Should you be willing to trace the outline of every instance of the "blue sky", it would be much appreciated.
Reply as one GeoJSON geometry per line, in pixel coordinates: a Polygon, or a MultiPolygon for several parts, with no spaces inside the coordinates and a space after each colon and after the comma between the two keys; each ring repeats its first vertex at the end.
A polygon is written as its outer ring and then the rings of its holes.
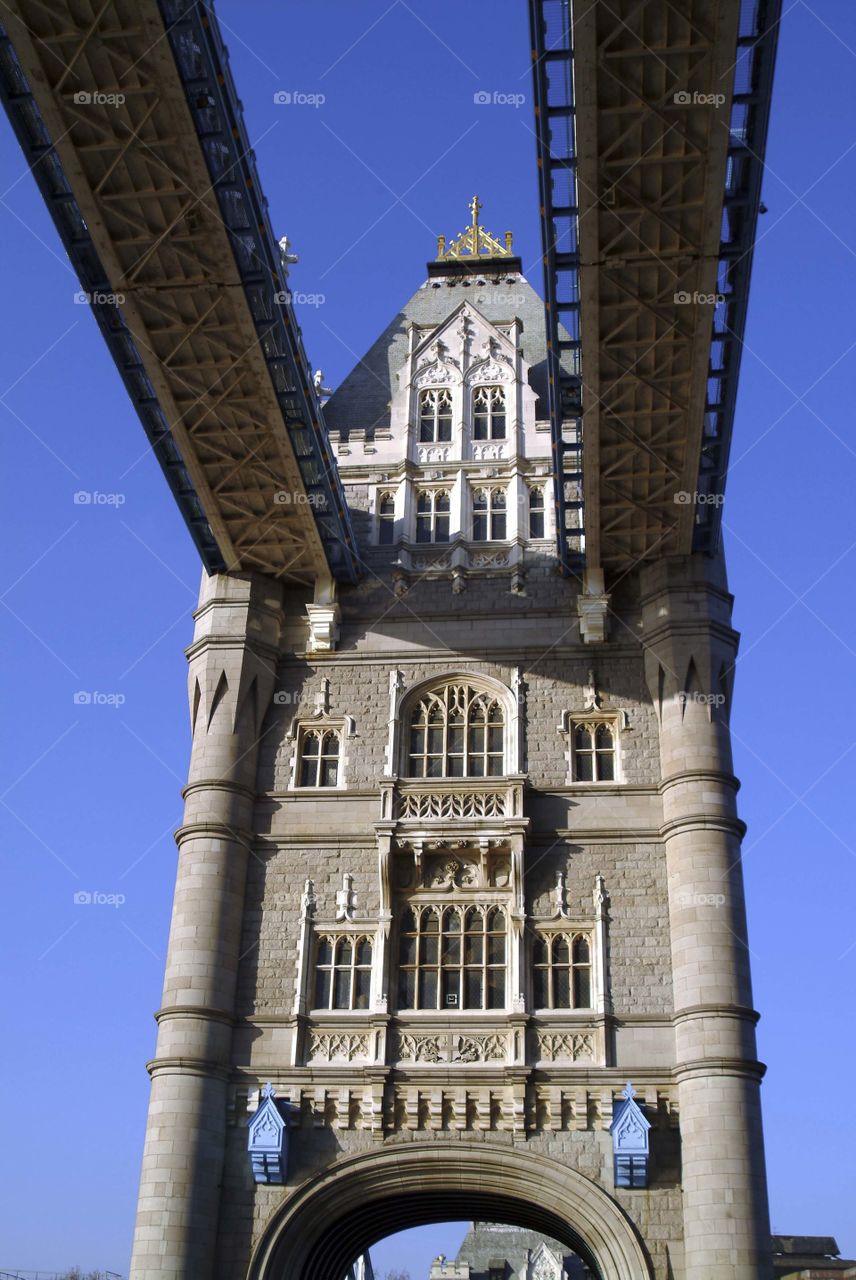
{"type": "MultiPolygon", "coordinates": [[[[144,1064],[153,1049],[175,865],[172,831],[179,823],[188,749],[184,658],[200,571],[197,558],[89,312],[73,301],[78,286],[8,126],[3,123],[0,221],[4,291],[0,400],[6,455],[2,681],[5,721],[0,850],[4,887],[4,1120],[0,1156],[0,1267],[102,1266],[126,1275],[148,1090],[144,1064]],[[76,906],[80,891],[114,899],[76,906]],[[112,499],[74,504],[81,490],[112,499]],[[104,696],[75,704],[78,691],[104,696]]],[[[742,815],[749,827],[744,849],[761,1057],[770,1065],[764,1095],[773,1228],[778,1231],[835,1234],[844,1250],[856,1255],[847,1084],[855,1055],[856,855],[849,804],[854,788],[854,431],[856,257],[852,215],[856,145],[856,10],[847,0],[785,1],[768,166],[724,522],[737,625],[743,633],[734,727],[742,815]]],[[[222,0],[218,7],[277,234],[288,233],[301,259],[291,278],[295,288],[324,298],[300,311],[309,356],[334,387],[423,277],[437,234],[461,231],[474,190],[484,202],[483,222],[498,234],[512,228],[530,280],[541,289],[526,8],[520,0],[294,4],[222,0]],[[321,105],[274,103],[277,91],[326,97],[321,105]],[[527,96],[524,104],[473,102],[483,92],[527,96]]],[[[408,1265],[417,1280],[436,1251],[454,1252],[461,1229],[432,1228],[376,1250],[381,1266],[408,1265]]]]}

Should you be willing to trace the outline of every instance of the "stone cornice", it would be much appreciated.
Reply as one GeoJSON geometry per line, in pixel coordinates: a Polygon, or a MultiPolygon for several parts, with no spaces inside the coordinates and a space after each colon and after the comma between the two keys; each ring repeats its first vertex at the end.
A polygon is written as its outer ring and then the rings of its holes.
{"type": "Polygon", "coordinates": [[[707,831],[714,830],[731,834],[742,840],[746,833],[746,825],[741,819],[724,816],[710,816],[695,813],[685,817],[677,818],[663,824],[660,830],[661,839],[666,840],[676,835],[696,831],[707,831]]]}
{"type": "Polygon", "coordinates": [[[687,782],[718,783],[730,788],[736,793],[740,788],[740,781],[730,772],[711,770],[684,770],[669,775],[661,780],[658,789],[661,795],[673,787],[687,782]]]}

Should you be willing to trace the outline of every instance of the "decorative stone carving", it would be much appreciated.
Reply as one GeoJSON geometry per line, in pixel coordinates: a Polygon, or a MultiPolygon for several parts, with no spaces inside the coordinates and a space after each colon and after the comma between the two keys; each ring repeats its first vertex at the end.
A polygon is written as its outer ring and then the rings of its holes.
{"type": "Polygon", "coordinates": [[[353,876],[346,872],[343,876],[342,888],[336,892],[336,921],[343,921],[351,920],[356,906],[356,894],[353,888],[353,876]]]}
{"type": "Polygon", "coordinates": [[[367,1058],[369,1054],[369,1038],[367,1034],[312,1031],[310,1041],[310,1057],[330,1061],[337,1060],[352,1061],[358,1058],[367,1058]]]}
{"type": "Polygon", "coordinates": [[[414,380],[414,385],[418,389],[428,386],[438,386],[447,385],[455,381],[456,371],[452,362],[436,359],[422,365],[417,371],[414,380]]]}
{"type": "Polygon", "coordinates": [[[421,465],[427,465],[447,462],[451,456],[452,452],[452,448],[451,444],[441,444],[443,445],[431,444],[418,447],[418,460],[421,465]]]}
{"type": "Polygon", "coordinates": [[[397,1042],[397,1056],[399,1060],[406,1061],[437,1063],[445,1060],[444,1049],[444,1037],[438,1036],[421,1036],[408,1033],[400,1033],[397,1042]]]}
{"type": "Polygon", "coordinates": [[[399,797],[399,817],[403,819],[450,818],[490,818],[506,816],[507,797],[503,791],[466,791],[408,790],[399,797]]]}
{"type": "Polygon", "coordinates": [[[505,1037],[500,1034],[478,1036],[467,1036],[459,1035],[454,1037],[454,1046],[451,1061],[462,1063],[505,1060],[507,1056],[507,1047],[505,1037]]]}
{"type": "Polygon", "coordinates": [[[590,1059],[594,1057],[594,1037],[589,1033],[561,1032],[563,1033],[540,1033],[538,1037],[538,1055],[541,1060],[549,1061],[590,1059]]]}
{"type": "Polygon", "coordinates": [[[478,884],[479,878],[478,864],[471,860],[465,860],[454,858],[433,858],[426,865],[424,875],[424,887],[461,888],[472,887],[478,884]]]}
{"type": "Polygon", "coordinates": [[[280,1113],[275,1100],[275,1091],[269,1082],[262,1091],[259,1109],[248,1124],[248,1149],[252,1175],[256,1183],[283,1185],[286,1176],[288,1141],[286,1122],[280,1113]]]}
{"type": "Polygon", "coordinates": [[[472,448],[472,453],[473,459],[477,461],[500,460],[505,457],[506,442],[496,441],[498,442],[480,443],[473,443],[472,448]]]}
{"type": "Polygon", "coordinates": [[[473,552],[471,555],[471,563],[474,568],[497,568],[506,566],[508,563],[508,552],[473,552]]]}

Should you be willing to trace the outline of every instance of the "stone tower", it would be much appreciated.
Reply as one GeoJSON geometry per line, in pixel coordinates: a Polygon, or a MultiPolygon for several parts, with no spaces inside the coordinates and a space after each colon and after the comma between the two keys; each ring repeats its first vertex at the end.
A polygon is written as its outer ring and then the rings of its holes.
{"type": "Polygon", "coordinates": [[[728,718],[736,643],[722,561],[701,556],[646,562],[589,596],[556,569],[544,310],[510,245],[483,230],[476,201],[465,233],[440,247],[424,281],[326,405],[326,419],[360,541],[365,573],[358,587],[302,589],[243,574],[204,578],[189,659],[193,741],[172,926],[140,1196],[132,1280],[337,1280],[374,1239],[416,1223],[463,1217],[511,1223],[559,1240],[602,1280],[758,1280],[771,1272],[756,1051],[728,718]]]}

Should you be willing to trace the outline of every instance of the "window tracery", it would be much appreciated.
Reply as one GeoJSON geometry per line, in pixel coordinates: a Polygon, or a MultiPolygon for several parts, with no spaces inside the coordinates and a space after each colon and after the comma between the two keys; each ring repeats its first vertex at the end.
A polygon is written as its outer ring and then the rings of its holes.
{"type": "Polygon", "coordinates": [[[476,777],[499,776],[505,772],[505,716],[503,707],[497,697],[464,684],[450,684],[423,694],[410,713],[408,728],[408,776],[425,778],[438,777],[476,777]]]}

